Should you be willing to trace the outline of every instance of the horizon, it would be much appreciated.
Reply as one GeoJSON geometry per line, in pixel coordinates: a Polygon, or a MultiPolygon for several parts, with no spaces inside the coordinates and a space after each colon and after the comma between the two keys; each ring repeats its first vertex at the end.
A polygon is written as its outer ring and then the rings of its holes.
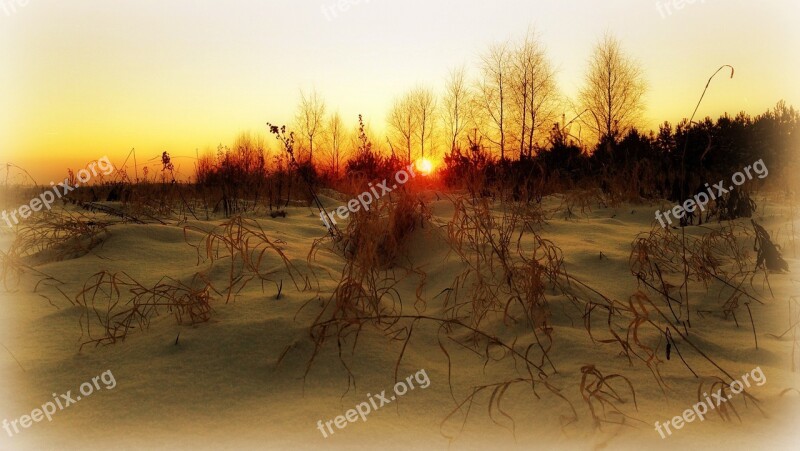
{"type": "Polygon", "coordinates": [[[495,6],[475,1],[460,3],[457,10],[441,4],[394,3],[378,0],[354,2],[346,11],[327,1],[294,4],[283,0],[269,6],[239,2],[218,6],[209,1],[188,2],[116,2],[112,7],[94,0],[74,6],[46,0],[14,5],[11,0],[0,11],[0,48],[9,61],[0,72],[0,80],[10,90],[9,107],[0,116],[10,131],[0,138],[0,164],[12,163],[27,170],[40,184],[63,177],[65,172],[107,155],[116,166],[135,148],[140,168],[145,160],[158,162],[163,151],[170,153],[183,178],[191,176],[195,156],[231,143],[242,131],[264,136],[270,149],[275,149],[265,123],[291,125],[302,91],[316,90],[327,105],[327,113],[340,112],[347,130],[355,129],[357,115],[362,113],[380,148],[385,146],[386,117],[394,100],[420,84],[440,95],[449,70],[464,65],[470,80],[475,78],[479,58],[493,43],[521,38],[530,27],[537,34],[556,73],[556,83],[561,95],[573,102],[581,86],[593,48],[606,32],[618,37],[626,54],[640,64],[647,87],[640,130],[646,133],[665,121],[675,124],[690,116],[709,76],[724,63],[735,67],[735,77],[719,76],[711,86],[695,119],[743,113],[755,116],[772,109],[781,99],[791,106],[800,105],[800,89],[795,82],[800,74],[800,63],[785,57],[781,49],[799,41],[800,31],[788,24],[800,7],[786,0],[763,5],[698,1],[675,10],[673,2],[616,1],[596,10],[579,1],[528,3],[514,0],[495,6]],[[566,27],[581,30],[563,38],[566,27]]]}
{"type": "Polygon", "coordinates": [[[0,450],[79,449],[400,449],[453,451],[536,448],[625,450],[718,448],[800,450],[800,277],[800,84],[800,62],[789,54],[800,39],[800,1],[635,0],[463,0],[171,0],[0,0],[0,82],[4,88],[0,125],[0,290],[0,450]]]}

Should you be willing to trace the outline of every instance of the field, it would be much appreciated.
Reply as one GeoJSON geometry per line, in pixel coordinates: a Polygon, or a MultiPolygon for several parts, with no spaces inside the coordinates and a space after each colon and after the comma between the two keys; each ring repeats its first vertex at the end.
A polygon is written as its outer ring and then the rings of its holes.
{"type": "Polygon", "coordinates": [[[797,450],[800,443],[800,177],[800,60],[785,50],[800,40],[800,1],[487,1],[252,0],[114,1],[0,0],[0,125],[0,450],[318,450],[797,450]]]}
{"type": "MultiPolygon", "coordinates": [[[[235,434],[247,446],[359,449],[526,447],[635,448],[644,441],[651,448],[785,446],[791,438],[791,415],[797,404],[798,326],[800,312],[794,276],[760,261],[767,244],[754,251],[757,236],[751,219],[709,222],[701,226],[661,228],[652,213],[671,207],[666,201],[610,205],[600,192],[578,191],[544,197],[539,204],[429,190],[414,181],[339,224],[341,238],[332,238],[311,206],[289,206],[276,218],[258,209],[230,217],[137,222],[108,213],[123,211],[118,203],[98,202],[95,212],[68,203],[3,237],[5,295],[1,306],[2,336],[3,407],[0,417],[12,419],[52,399],[53,389],[75,392],[91,376],[111,370],[117,385],[99,391],[12,438],[1,434],[0,447],[133,448],[221,447],[235,434]],[[765,378],[708,415],[661,439],[653,424],[666,422],[698,402],[700,391],[713,392],[759,366],[765,378]],[[325,437],[316,423],[328,421],[423,369],[430,386],[410,391],[399,400],[325,437]]],[[[753,219],[767,231],[790,267],[795,267],[794,211],[776,191],[753,195],[760,208],[753,219]]],[[[317,197],[327,211],[345,203],[349,196],[324,189],[317,197]]]]}

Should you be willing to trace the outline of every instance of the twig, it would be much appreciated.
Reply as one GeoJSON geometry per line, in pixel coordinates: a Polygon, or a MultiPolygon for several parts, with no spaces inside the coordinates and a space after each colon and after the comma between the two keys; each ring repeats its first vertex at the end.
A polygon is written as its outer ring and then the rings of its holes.
{"type": "Polygon", "coordinates": [[[751,323],[754,335],[755,345],[756,349],[758,349],[757,335],[751,310],[749,304],[749,302],[744,303],[748,311],[751,321],[751,323]]]}
{"type": "Polygon", "coordinates": [[[4,346],[3,347],[15,361],[20,367],[24,373],[26,371],[19,361],[13,354],[4,344],[0,343],[0,346],[4,346]]]}

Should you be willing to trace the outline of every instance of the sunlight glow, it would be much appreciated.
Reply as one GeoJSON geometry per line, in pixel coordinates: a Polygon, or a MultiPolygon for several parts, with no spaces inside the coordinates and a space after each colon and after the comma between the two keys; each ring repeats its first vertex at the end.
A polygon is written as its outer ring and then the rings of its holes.
{"type": "Polygon", "coordinates": [[[416,161],[416,167],[419,172],[426,176],[431,174],[434,170],[434,166],[431,160],[424,157],[416,161]]]}

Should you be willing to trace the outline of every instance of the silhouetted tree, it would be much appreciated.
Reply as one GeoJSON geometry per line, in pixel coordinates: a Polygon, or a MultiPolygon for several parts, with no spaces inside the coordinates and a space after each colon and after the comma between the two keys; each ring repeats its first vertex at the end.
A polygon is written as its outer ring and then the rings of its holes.
{"type": "Polygon", "coordinates": [[[442,111],[442,116],[447,135],[449,141],[449,150],[452,151],[456,149],[458,145],[460,136],[464,131],[466,127],[468,116],[467,116],[470,99],[470,92],[466,82],[465,69],[461,67],[450,72],[445,85],[445,93],[443,98],[442,111]]]}
{"type": "Polygon", "coordinates": [[[479,112],[484,120],[478,120],[479,127],[483,127],[482,134],[492,143],[499,147],[501,160],[505,159],[509,87],[512,68],[512,53],[507,42],[492,45],[482,57],[481,72],[481,77],[478,83],[478,94],[476,99],[479,106],[479,112]]]}
{"type": "Polygon", "coordinates": [[[418,87],[412,93],[414,112],[418,126],[418,139],[420,146],[420,157],[424,159],[426,144],[427,142],[429,151],[432,151],[433,145],[433,135],[435,123],[437,103],[435,95],[432,91],[424,87],[418,87]]]}
{"type": "Polygon", "coordinates": [[[327,124],[324,130],[324,134],[329,151],[331,163],[331,170],[335,177],[340,176],[345,131],[343,122],[338,111],[329,117],[327,124]]]}
{"type": "Polygon", "coordinates": [[[638,65],[624,54],[620,42],[615,38],[607,34],[597,45],[591,58],[588,71],[585,78],[585,85],[579,95],[581,107],[589,111],[589,115],[584,115],[584,123],[594,131],[600,141],[612,142],[621,137],[636,124],[643,108],[642,99],[645,89],[642,73],[638,65]]]}
{"type": "Polygon", "coordinates": [[[546,57],[543,47],[538,41],[533,33],[529,32],[514,49],[512,55],[511,90],[513,97],[514,114],[518,125],[518,141],[520,158],[525,155],[531,157],[536,143],[535,134],[540,132],[547,133],[555,117],[555,110],[557,98],[557,92],[555,82],[555,73],[546,57]]]}
{"type": "Polygon", "coordinates": [[[412,93],[408,93],[400,98],[396,99],[391,109],[387,119],[390,136],[390,141],[394,141],[397,146],[406,150],[408,162],[412,160],[412,141],[418,130],[417,116],[415,113],[415,103],[412,93]]]}
{"type": "Polygon", "coordinates": [[[309,150],[309,161],[313,162],[314,138],[322,131],[326,106],[324,102],[315,90],[308,94],[301,90],[301,99],[296,118],[298,128],[302,137],[308,140],[309,150]]]}

